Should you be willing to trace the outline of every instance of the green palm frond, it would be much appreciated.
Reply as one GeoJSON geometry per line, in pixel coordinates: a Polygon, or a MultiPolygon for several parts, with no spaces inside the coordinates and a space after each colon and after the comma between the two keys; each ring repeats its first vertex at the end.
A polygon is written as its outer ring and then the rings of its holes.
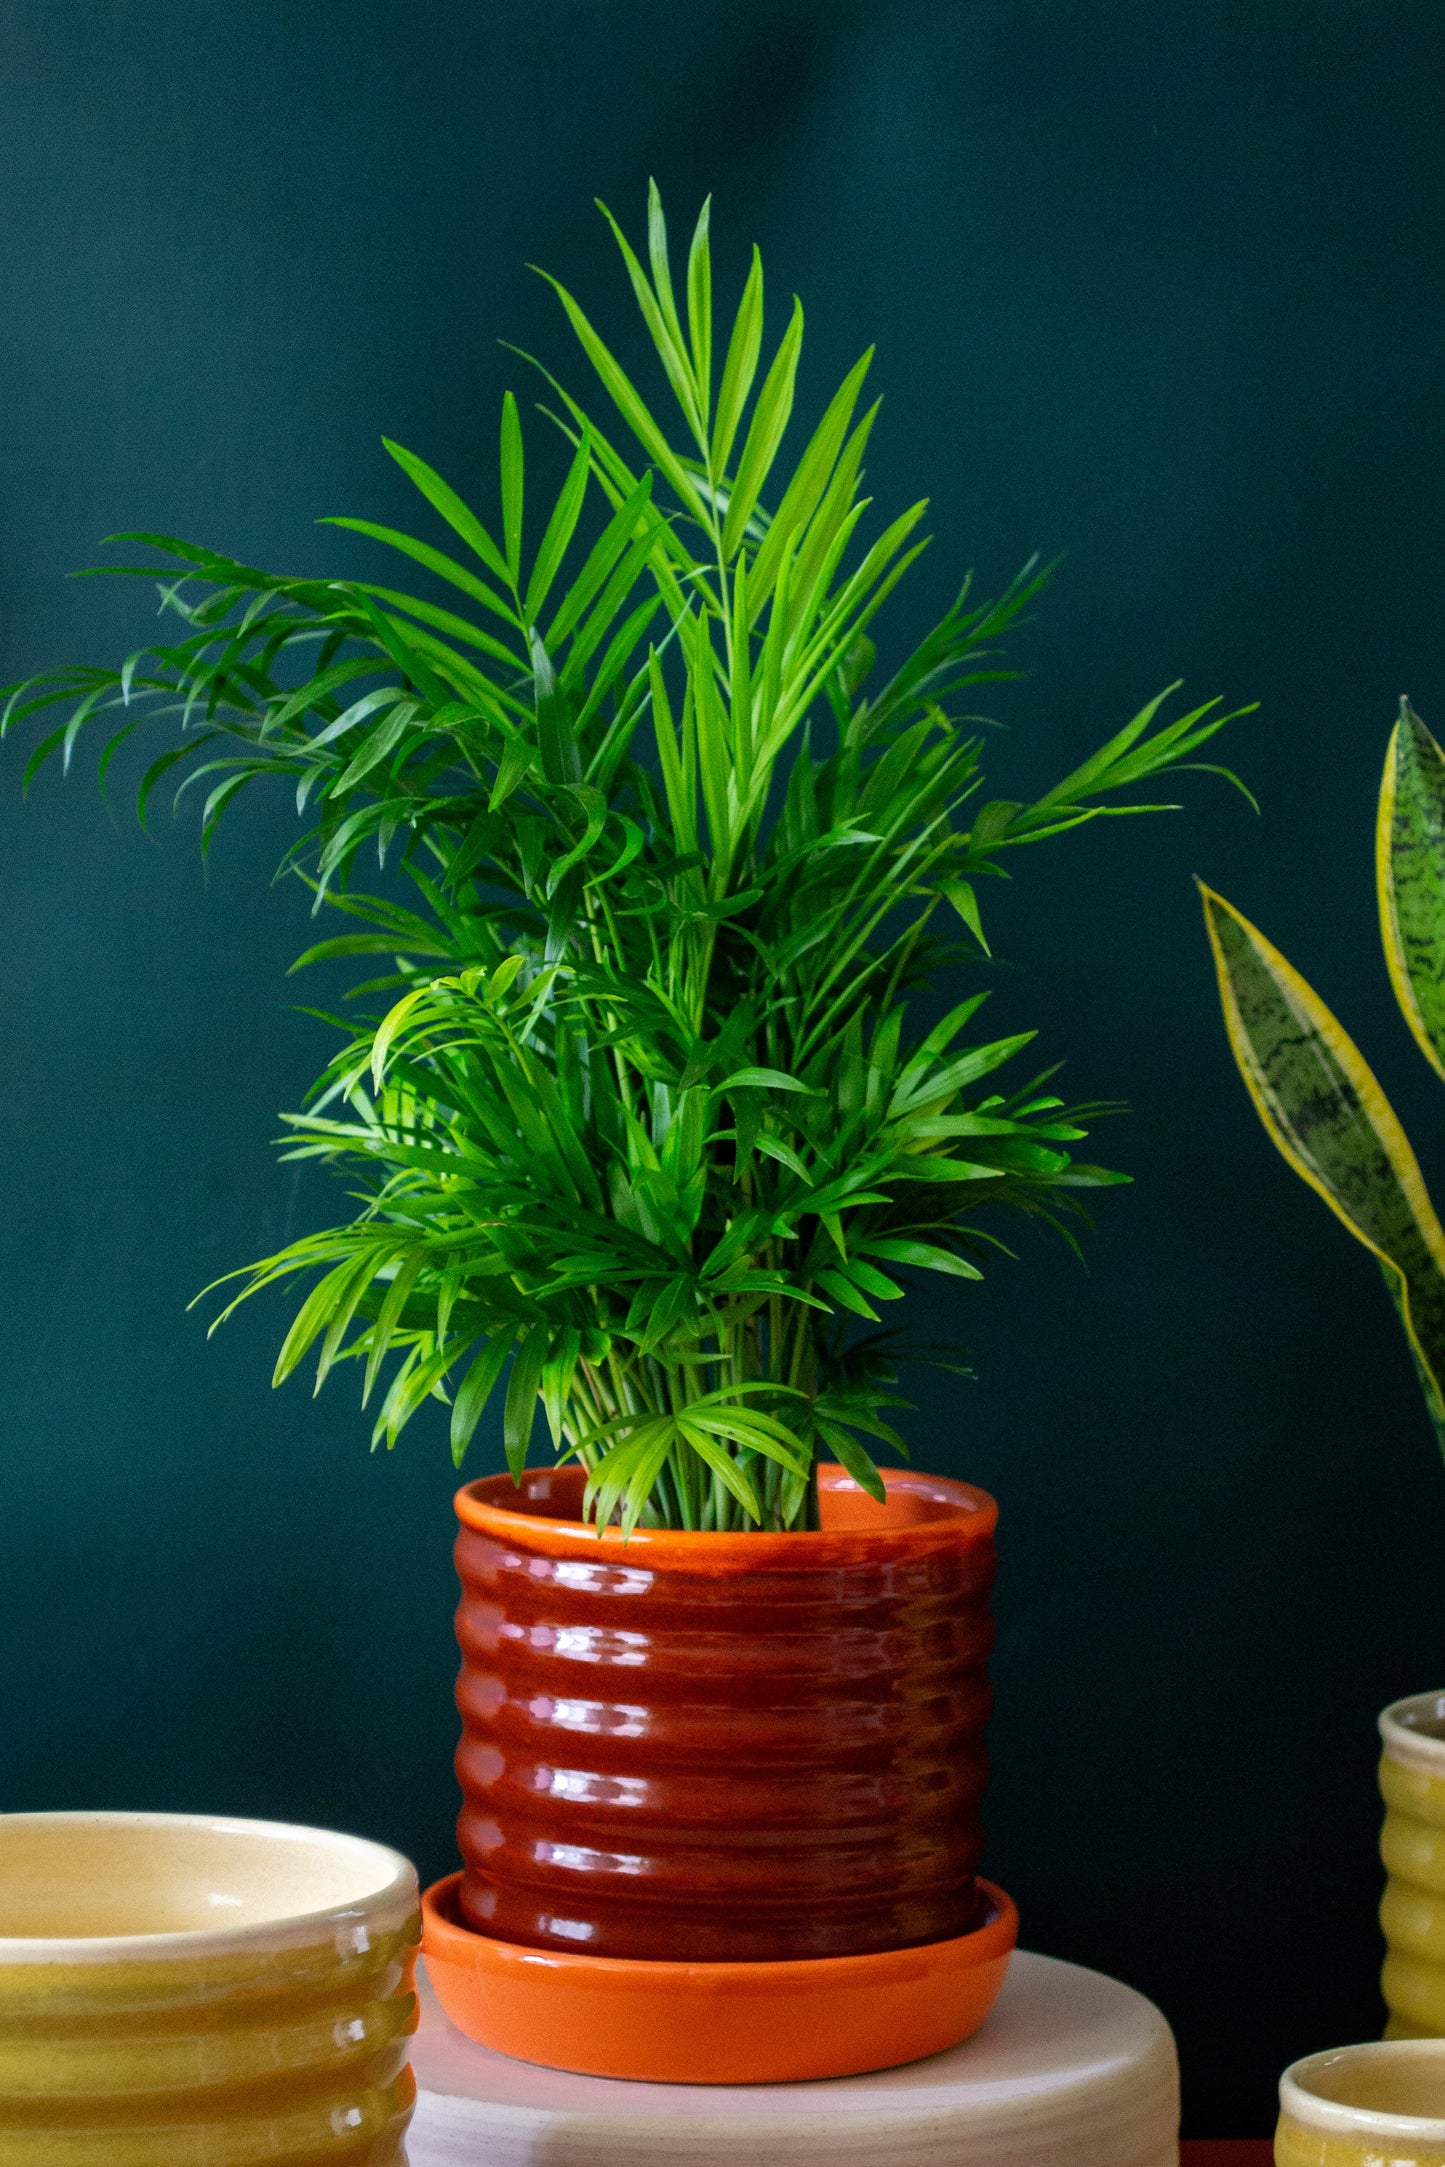
{"type": "Polygon", "coordinates": [[[880,686],[871,627],[922,546],[923,503],[880,521],[863,492],[862,461],[877,408],[862,405],[871,351],[850,370],[794,454],[801,308],[769,349],[757,256],[731,323],[715,323],[707,207],[675,289],[662,206],[652,191],[645,262],[612,227],[671,405],[649,404],[569,291],[555,288],[605,402],[597,414],[548,377],[572,459],[554,501],[535,509],[522,417],[510,392],[501,411],[497,513],[489,526],[418,454],[386,445],[429,508],[429,539],[360,518],[335,521],[426,576],[421,594],[378,582],[277,575],[162,534],[123,537],[168,567],[159,583],[165,634],[114,670],[54,670],[9,691],[4,728],[58,717],[26,769],[104,729],[103,766],[143,723],[162,739],[140,787],[141,815],[163,779],[200,795],[203,846],[240,791],[282,776],[304,823],[292,861],[353,929],[319,941],[302,960],[375,957],[382,1005],[353,1028],[289,1130],[288,1155],[333,1164],[362,1188],[358,1216],[250,1268],[236,1300],[277,1282],[311,1281],[277,1364],[278,1381],[315,1353],[318,1383],[344,1358],[362,1362],[378,1440],[391,1444],[429,1397],[447,1401],[458,1462],[498,1390],[508,1459],[520,1473],[541,1408],[555,1448],[583,1462],[596,1514],[696,1528],[805,1525],[816,1511],[815,1460],[830,1452],[878,1491],[869,1441],[897,1448],[891,1368],[849,1353],[919,1272],[976,1279],[988,1250],[977,1217],[1002,1206],[1059,1217],[1079,1189],[1115,1179],[1070,1157],[1084,1130],[1054,1096],[997,1090],[994,1079],[1032,1034],[979,1039],[976,997],[915,1042],[906,1003],[952,955],[984,953],[980,889],[1010,849],[1132,806],[1118,796],[1182,767],[1231,719],[1213,703],[1166,722],[1158,699],[1036,804],[987,799],[970,690],[1006,674],[999,647],[1043,584],[1034,565],[995,601],[960,598],[880,686]],[[369,849],[400,857],[415,903],[367,894],[359,867],[369,849]]]}

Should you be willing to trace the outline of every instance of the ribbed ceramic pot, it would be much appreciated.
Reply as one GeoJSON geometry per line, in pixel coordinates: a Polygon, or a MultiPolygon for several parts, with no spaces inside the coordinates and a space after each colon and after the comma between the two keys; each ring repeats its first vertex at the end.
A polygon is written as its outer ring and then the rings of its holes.
{"type": "Polygon", "coordinates": [[[1288,2067],[1280,2081],[1280,2115],[1274,2143],[1275,2167],[1445,2167],[1445,2042],[1427,2040],[1353,2045],[1313,2055],[1288,2067]]]}
{"type": "Polygon", "coordinates": [[[0,2167],[401,2167],[415,2090],[406,2045],[417,2020],[412,1976],[419,1921],[415,1872],[399,1854],[360,1839],[282,1825],[187,1816],[77,1813],[0,1815],[0,2167]]]}
{"type": "Polygon", "coordinates": [[[1387,1810],[1381,1838],[1381,1853],[1388,1875],[1380,1916],[1388,1951],[1382,1974],[1382,1991],[1390,2013],[1386,2038],[1445,2036],[1445,1693],[1426,1693],[1393,1703],[1378,1719],[1384,1747],[1378,1775],[1387,1810]]]}
{"type": "Polygon", "coordinates": [[[476,1931],[513,1943],[596,1956],[699,1963],[846,1956],[956,1938],[978,1923],[985,1751],[996,1506],[981,1490],[921,1473],[888,1471],[886,1505],[877,1505],[838,1467],[820,1475],[822,1530],[793,1534],[597,1531],[580,1523],[582,1477],[575,1469],[474,1482],[458,1495],[459,1637],[461,1920],[476,1931]]]}

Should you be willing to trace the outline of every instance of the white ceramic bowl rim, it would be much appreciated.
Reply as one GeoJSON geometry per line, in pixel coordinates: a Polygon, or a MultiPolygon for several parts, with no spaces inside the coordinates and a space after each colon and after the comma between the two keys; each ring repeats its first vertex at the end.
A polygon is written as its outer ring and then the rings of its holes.
{"type": "Polygon", "coordinates": [[[1445,1690],[1413,1695],[1390,1704],[1379,1714],[1378,1725],[1386,1753],[1394,1760],[1434,1774],[1445,1774],[1445,1690]]]}
{"type": "Polygon", "coordinates": [[[372,1839],[302,1825],[219,1815],[98,1810],[26,1812],[0,1815],[0,1831],[23,1823],[36,1827],[82,1826],[187,1831],[275,1844],[307,1844],[350,1857],[357,1869],[358,1894],[342,1901],[233,1926],[201,1927],[176,1931],[79,1936],[0,1934],[0,1965],[195,1959],[346,1936],[360,1954],[374,1933],[396,1930],[419,1908],[416,1869],[404,1855],[372,1839]]]}
{"type": "Polygon", "coordinates": [[[1362,2054],[1373,2058],[1438,2061],[1445,2082],[1445,2038],[1418,2040],[1375,2041],[1321,2051],[1293,2063],[1282,2074],[1279,2085],[1280,2108],[1296,2122],[1333,2135],[1409,2139],[1418,2144],[1445,2146],[1445,2118],[1398,2114],[1336,2102],[1309,2089],[1309,2080],[1330,2066],[1362,2054]]]}

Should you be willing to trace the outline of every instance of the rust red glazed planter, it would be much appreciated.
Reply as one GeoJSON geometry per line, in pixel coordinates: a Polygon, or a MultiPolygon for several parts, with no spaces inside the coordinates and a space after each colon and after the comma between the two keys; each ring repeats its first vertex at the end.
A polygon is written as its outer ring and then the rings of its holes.
{"type": "Polygon", "coordinates": [[[478,1481],[458,1494],[462,1740],[456,1762],[465,1800],[458,1831],[465,1870],[454,1900],[460,1926],[511,1945],[578,1956],[700,1966],[855,1957],[969,1938],[985,1921],[976,1873],[981,1846],[996,1506],[967,1484],[908,1471],[886,1473],[887,1503],[877,1505],[838,1467],[822,1469],[820,1532],[727,1535],[638,1530],[628,1540],[581,1524],[582,1474],[573,1469],[478,1481]]]}

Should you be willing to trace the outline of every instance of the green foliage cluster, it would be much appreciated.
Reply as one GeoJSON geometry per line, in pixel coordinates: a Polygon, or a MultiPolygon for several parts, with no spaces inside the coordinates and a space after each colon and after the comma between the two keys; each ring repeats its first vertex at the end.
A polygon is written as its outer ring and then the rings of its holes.
{"type": "MultiPolygon", "coordinates": [[[[1264,1126],[1281,1154],[1376,1259],[1402,1322],[1437,1439],[1445,1452],[1445,1233],[1408,1137],[1364,1056],[1321,998],[1265,936],[1225,899],[1201,884],[1207,930],[1213,949],[1226,1026],[1238,1067],[1264,1126]]],[[[1403,1018],[1434,1072],[1445,1082],[1445,752],[1405,697],[1388,742],[1375,823],[1376,902],[1387,969],[1403,1018]]]]}
{"type": "Polygon", "coordinates": [[[715,322],[706,206],[675,290],[662,209],[652,192],[645,266],[612,226],[673,406],[659,419],[568,291],[555,290],[624,434],[618,442],[558,383],[553,415],[575,450],[555,503],[532,510],[516,400],[501,410],[499,524],[491,528],[418,456],[387,445],[441,523],[434,541],[354,518],[339,521],[430,574],[429,591],[271,574],[163,535],[136,535],[177,567],[161,598],[178,631],[113,670],[58,670],[14,690],[5,724],[64,707],[29,768],[119,710],[104,762],[149,715],[172,739],[145,775],[141,800],[181,762],[204,788],[203,841],[249,783],[282,776],[312,821],[298,859],[323,901],[357,925],[303,957],[385,956],[388,974],[358,990],[381,1005],[346,1036],[291,1130],[289,1154],[342,1168],[361,1190],[356,1216],[255,1265],[239,1296],[319,1271],[280,1350],[278,1382],[316,1350],[318,1385],[340,1359],[361,1362],[369,1396],[391,1360],[374,1433],[390,1445],[429,1397],[447,1400],[458,1463],[505,1374],[505,1452],[520,1473],[540,1404],[554,1447],[585,1465],[594,1517],[705,1530],[815,1525],[817,1459],[833,1455],[876,1493],[875,1445],[898,1448],[891,1334],[881,1320],[913,1272],[979,1277],[985,1205],[1059,1217],[1080,1190],[1117,1178],[1070,1158],[1083,1127],[1039,1081],[1002,1091],[994,1078],[1033,1034],[979,1038],[976,994],[920,1038],[909,1036],[904,1004],[960,948],[983,950],[977,886],[1010,851],[1116,810],[1113,794],[1185,764],[1227,719],[1214,702],[1165,722],[1160,696],[1035,804],[983,798],[979,725],[958,706],[970,687],[1001,674],[997,643],[1041,584],[1031,568],[996,602],[958,602],[880,684],[871,621],[922,548],[919,502],[868,536],[862,460],[878,407],[860,405],[871,354],[850,370],[790,466],[783,463],[804,326],[798,305],[765,368],[763,268],[756,254],[726,336],[715,322]],[[415,889],[410,906],[356,887],[358,853],[394,846],[415,889]]]}

